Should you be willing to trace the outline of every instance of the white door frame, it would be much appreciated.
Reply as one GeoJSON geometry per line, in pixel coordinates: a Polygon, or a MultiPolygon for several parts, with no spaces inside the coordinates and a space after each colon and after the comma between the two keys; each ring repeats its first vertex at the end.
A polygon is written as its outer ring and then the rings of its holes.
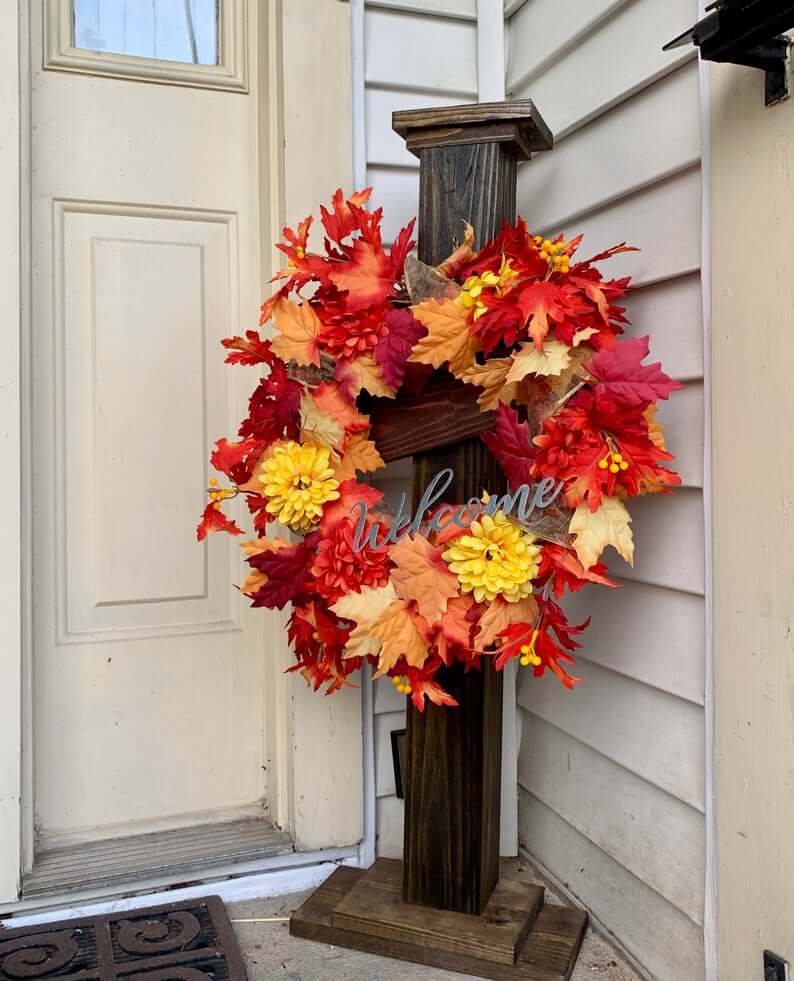
{"type": "Polygon", "coordinates": [[[5,463],[5,477],[0,483],[0,675],[0,867],[0,900],[11,900],[17,897],[21,855],[20,826],[22,723],[21,715],[22,623],[22,560],[23,544],[22,515],[22,364],[20,347],[22,314],[22,200],[24,150],[22,119],[25,104],[20,77],[21,34],[19,0],[8,0],[0,6],[0,292],[3,315],[0,319],[0,342],[3,350],[0,371],[0,452],[5,463]]]}
{"type": "MultiPolygon", "coordinates": [[[[0,438],[5,477],[0,482],[0,808],[0,906],[17,902],[22,868],[31,857],[33,836],[30,753],[30,517],[27,511],[30,386],[28,364],[30,252],[30,84],[28,6],[33,0],[6,0],[0,6],[0,276],[2,357],[0,375],[0,438]]],[[[268,0],[260,6],[259,37],[269,58],[258,60],[268,98],[260,101],[260,149],[270,160],[271,184],[262,188],[263,256],[273,257],[273,244],[286,218],[294,225],[339,187],[351,188],[352,162],[349,101],[339,95],[351,89],[350,6],[333,0],[268,0]],[[316,146],[324,147],[320,159],[313,153],[316,146]],[[316,37],[316,47],[305,42],[316,37]]],[[[281,674],[290,657],[281,623],[274,614],[269,634],[268,747],[268,797],[275,822],[292,831],[298,850],[308,853],[327,848],[331,854],[358,844],[363,836],[362,719],[360,691],[350,690],[328,699],[307,691],[302,679],[281,674]]],[[[263,288],[273,268],[263,268],[263,288]]]]}

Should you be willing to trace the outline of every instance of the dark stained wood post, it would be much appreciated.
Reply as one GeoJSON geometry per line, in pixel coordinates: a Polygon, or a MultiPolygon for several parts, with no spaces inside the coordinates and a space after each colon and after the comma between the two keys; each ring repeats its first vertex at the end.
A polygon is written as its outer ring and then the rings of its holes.
{"type": "MultiPolygon", "coordinates": [[[[567,981],[571,976],[587,923],[587,914],[575,909],[544,905],[544,890],[516,860],[499,860],[502,679],[487,657],[482,671],[464,672],[459,665],[446,669],[440,680],[459,702],[459,708],[441,709],[429,704],[422,715],[408,706],[408,732],[404,862],[380,857],[367,871],[340,867],[291,917],[290,932],[298,936],[500,981],[567,981]]],[[[419,258],[435,265],[449,254],[465,219],[473,224],[480,245],[514,219],[517,163],[535,150],[551,149],[552,138],[531,102],[455,107],[394,114],[394,126],[420,160],[419,258]]],[[[501,487],[501,472],[477,436],[493,425],[493,414],[480,412],[474,388],[438,371],[419,395],[370,400],[363,407],[372,420],[372,434],[385,461],[414,456],[414,512],[421,492],[439,469],[451,467],[455,475],[449,499],[459,503],[501,487]]]]}
{"type": "MultiPolygon", "coordinates": [[[[440,681],[459,703],[457,710],[428,705],[421,714],[408,704],[403,896],[405,902],[470,914],[481,914],[499,878],[499,850],[502,720],[502,676],[486,658],[482,670],[465,673],[460,663],[443,670],[440,681]]],[[[394,113],[393,126],[420,160],[418,259],[435,266],[450,254],[466,220],[473,225],[479,246],[499,232],[505,222],[515,221],[517,164],[534,150],[551,149],[552,137],[531,102],[485,104],[394,113]]],[[[450,466],[456,475],[446,495],[449,502],[461,502],[506,489],[500,469],[478,436],[414,455],[413,497],[415,509],[424,489],[438,471],[450,466]]]]}

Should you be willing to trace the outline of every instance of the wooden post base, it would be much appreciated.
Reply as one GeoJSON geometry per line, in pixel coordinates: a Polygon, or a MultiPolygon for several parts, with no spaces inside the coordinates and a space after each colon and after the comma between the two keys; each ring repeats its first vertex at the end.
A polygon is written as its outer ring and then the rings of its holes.
{"type": "Polygon", "coordinates": [[[402,862],[380,858],[367,872],[340,866],[290,918],[290,933],[295,936],[498,981],[569,981],[587,924],[587,914],[574,908],[544,904],[544,892],[514,860],[502,860],[500,881],[482,915],[476,916],[403,903],[402,898],[402,862]]]}

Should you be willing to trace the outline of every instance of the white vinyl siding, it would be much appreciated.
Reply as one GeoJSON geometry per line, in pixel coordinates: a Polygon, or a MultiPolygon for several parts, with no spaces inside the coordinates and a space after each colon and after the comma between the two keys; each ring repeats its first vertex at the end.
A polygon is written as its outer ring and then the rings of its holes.
{"type": "Polygon", "coordinates": [[[617,591],[592,586],[564,603],[575,623],[593,615],[575,671],[584,680],[572,694],[550,677],[538,682],[522,671],[518,697],[524,726],[519,766],[521,843],[592,911],[656,979],[696,981],[704,976],[703,936],[705,861],[705,660],[703,472],[704,408],[700,270],[701,205],[699,78],[691,49],[664,54],[661,45],[697,19],[696,0],[574,0],[562,7],[553,0],[508,0],[508,98],[531,98],[555,133],[556,147],[519,168],[518,209],[535,232],[584,234],[583,256],[625,240],[643,250],[616,257],[603,267],[610,276],[631,275],[638,289],[626,300],[632,335],[651,334],[651,355],[687,387],[658,411],[685,485],[672,496],[656,496],[630,502],[637,556],[633,570],[610,552],[610,572],[622,585],[617,591]]]}

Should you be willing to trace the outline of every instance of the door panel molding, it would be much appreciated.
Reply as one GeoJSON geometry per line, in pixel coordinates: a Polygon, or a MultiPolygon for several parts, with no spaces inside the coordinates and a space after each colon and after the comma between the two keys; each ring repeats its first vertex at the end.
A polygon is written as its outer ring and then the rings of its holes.
{"type": "Polygon", "coordinates": [[[74,46],[72,0],[44,0],[44,69],[74,72],[164,84],[248,92],[248,25],[246,0],[221,0],[219,7],[219,20],[218,65],[198,65],[189,63],[84,49],[74,46]]]}
{"type": "Polygon", "coordinates": [[[221,338],[234,334],[239,317],[234,286],[239,280],[236,213],[58,199],[53,202],[54,247],[55,481],[58,489],[56,622],[58,644],[145,638],[241,629],[241,597],[231,584],[239,574],[239,550],[229,536],[211,536],[203,544],[204,560],[172,521],[175,494],[187,512],[199,514],[204,506],[209,432],[232,431],[237,421],[230,397],[233,378],[216,355],[221,338]],[[144,404],[149,419],[155,416],[181,430],[196,433],[192,443],[152,445],[135,423],[144,404]],[[129,433],[125,442],[107,444],[107,431],[129,433]],[[119,512],[126,516],[139,509],[139,521],[117,521],[119,512]],[[168,501],[156,491],[160,482],[168,485],[168,501]],[[126,561],[148,553],[151,561],[126,561]]]}

